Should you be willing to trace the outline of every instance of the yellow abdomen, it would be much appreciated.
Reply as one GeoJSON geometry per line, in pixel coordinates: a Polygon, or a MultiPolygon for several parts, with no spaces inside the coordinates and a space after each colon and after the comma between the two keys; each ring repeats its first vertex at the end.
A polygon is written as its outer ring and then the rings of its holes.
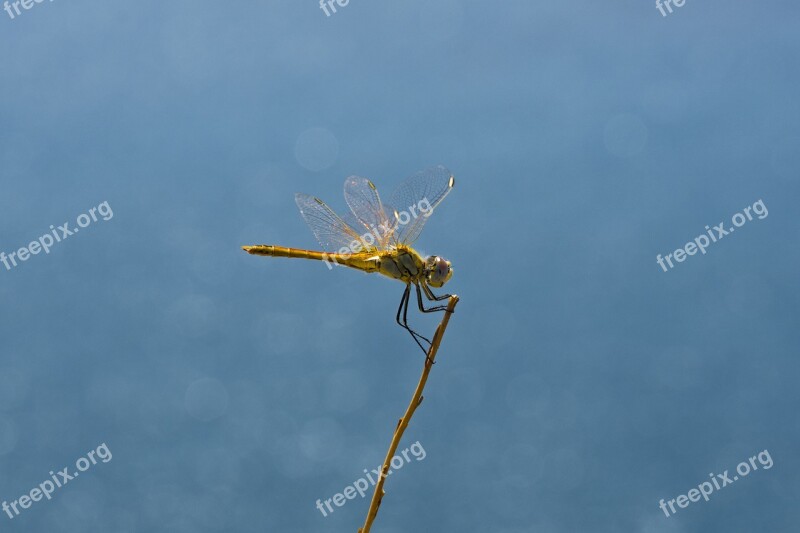
{"type": "Polygon", "coordinates": [[[423,275],[424,261],[416,251],[409,247],[399,247],[393,250],[376,252],[363,252],[351,254],[339,254],[269,245],[242,246],[242,248],[247,252],[253,255],[308,259],[324,261],[329,265],[336,264],[342,265],[369,273],[376,272],[393,279],[397,279],[406,283],[412,282],[423,275]]]}

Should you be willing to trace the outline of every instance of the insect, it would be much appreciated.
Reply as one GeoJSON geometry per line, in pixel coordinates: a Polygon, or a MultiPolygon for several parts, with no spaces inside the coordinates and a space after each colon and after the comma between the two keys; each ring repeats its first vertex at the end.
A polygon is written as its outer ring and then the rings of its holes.
{"type": "Polygon", "coordinates": [[[415,173],[402,183],[384,205],[375,186],[369,179],[356,176],[347,177],[344,184],[344,195],[351,212],[340,217],[320,199],[300,193],[296,194],[295,199],[302,215],[324,251],[316,251],[270,245],[242,246],[245,251],[253,255],[309,259],[325,261],[329,267],[333,263],[370,273],[378,273],[406,284],[396,316],[396,322],[408,332],[427,356],[431,341],[411,328],[408,323],[408,310],[412,285],[415,290],[419,309],[424,313],[445,311],[446,305],[436,305],[426,308],[423,302],[423,293],[429,302],[439,302],[451,298],[449,294],[436,296],[430,288],[440,288],[451,279],[453,271],[450,261],[438,256],[422,257],[411,245],[415,242],[433,211],[454,187],[454,176],[444,166],[436,166],[415,173]]]}

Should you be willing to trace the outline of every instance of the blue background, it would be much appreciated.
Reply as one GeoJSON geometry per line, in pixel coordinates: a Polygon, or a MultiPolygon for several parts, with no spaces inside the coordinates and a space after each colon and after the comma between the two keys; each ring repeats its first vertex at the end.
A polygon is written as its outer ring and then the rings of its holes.
{"type": "MultiPolygon", "coordinates": [[[[442,163],[456,174],[456,187],[427,225],[417,248],[450,258],[456,273],[446,288],[462,296],[404,446],[419,440],[428,456],[392,476],[373,532],[784,532],[798,529],[798,233],[800,8],[795,1],[709,2],[690,0],[665,18],[649,1],[592,2],[352,1],[327,18],[315,0],[264,2],[101,2],[59,0],[37,4],[14,19],[0,11],[0,250],[9,253],[107,200],[115,214],[0,276],[0,499],[15,500],[104,441],[114,455],[12,520],[0,513],[3,531],[58,532],[351,531],[361,527],[369,501],[358,497],[325,519],[315,507],[379,464],[421,371],[422,355],[393,319],[403,286],[386,279],[313,263],[247,256],[239,245],[261,243],[313,248],[316,242],[296,210],[293,192],[310,192],[343,211],[342,182],[351,173],[370,177],[385,195],[415,170],[442,163]],[[766,448],[775,462],[667,519],[658,507],[660,498],[672,499],[766,448]],[[667,272],[654,261],[761,199],[770,212],[667,272]]],[[[412,324],[431,333],[436,320],[414,313],[412,324]]]]}

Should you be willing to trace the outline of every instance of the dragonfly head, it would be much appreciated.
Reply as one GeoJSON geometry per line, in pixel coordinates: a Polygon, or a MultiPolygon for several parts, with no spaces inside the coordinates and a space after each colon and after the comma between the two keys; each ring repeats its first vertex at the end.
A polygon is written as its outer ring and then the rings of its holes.
{"type": "Polygon", "coordinates": [[[452,276],[453,271],[450,262],[439,256],[429,256],[426,260],[425,276],[428,284],[429,285],[436,288],[442,287],[452,276]]]}

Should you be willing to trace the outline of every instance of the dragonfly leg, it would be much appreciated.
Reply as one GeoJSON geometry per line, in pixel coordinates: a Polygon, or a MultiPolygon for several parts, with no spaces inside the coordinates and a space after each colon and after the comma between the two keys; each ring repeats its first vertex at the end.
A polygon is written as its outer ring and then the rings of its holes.
{"type": "Polygon", "coordinates": [[[422,283],[422,286],[428,299],[432,301],[441,301],[449,299],[453,295],[447,294],[437,297],[426,283],[422,283]]]}
{"type": "MultiPolygon", "coordinates": [[[[424,313],[428,313],[442,311],[446,310],[447,306],[443,305],[439,306],[436,306],[426,309],[423,304],[422,295],[420,288],[420,284],[415,284],[419,309],[424,313]]],[[[424,284],[423,286],[427,288],[424,284]]],[[[426,295],[427,297],[427,290],[426,295]]]]}
{"type": "Polygon", "coordinates": [[[408,321],[407,316],[410,297],[410,284],[408,284],[404,292],[397,312],[396,319],[397,323],[411,334],[415,341],[427,356],[428,349],[426,349],[420,341],[420,339],[426,342],[430,345],[431,341],[425,337],[416,332],[408,326],[408,321]],[[401,311],[404,319],[401,322],[401,311]]]}

